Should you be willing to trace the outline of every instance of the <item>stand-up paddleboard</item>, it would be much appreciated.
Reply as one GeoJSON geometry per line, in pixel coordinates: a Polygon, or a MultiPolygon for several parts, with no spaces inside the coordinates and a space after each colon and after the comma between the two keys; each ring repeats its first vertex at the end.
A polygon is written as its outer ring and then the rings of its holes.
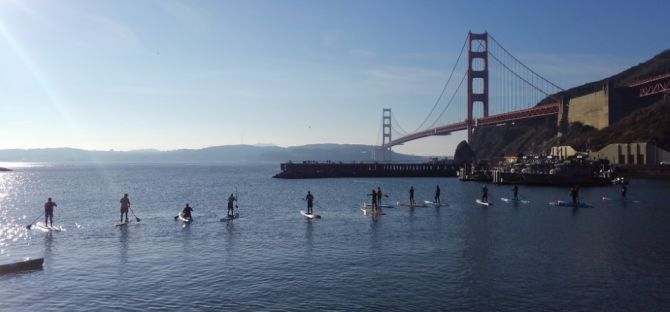
{"type": "Polygon", "coordinates": [[[578,202],[576,206],[571,202],[558,200],[559,201],[551,202],[550,201],[549,205],[562,207],[579,208],[594,208],[594,206],[587,203],[582,202],[578,202]]]}
{"type": "Polygon", "coordinates": [[[385,215],[385,213],[383,211],[379,210],[374,210],[367,208],[364,207],[360,209],[362,211],[364,215],[385,215]]]}
{"type": "Polygon", "coordinates": [[[438,203],[440,204],[431,201],[425,200],[424,203],[428,206],[440,207],[443,206],[448,206],[448,204],[446,203],[438,203]]]}
{"type": "MultiPolygon", "coordinates": [[[[619,198],[619,202],[620,201],[624,203],[632,202],[633,203],[638,204],[641,202],[638,200],[629,200],[631,199],[624,200],[623,198],[619,198]]],[[[604,201],[613,201],[616,199],[609,197],[603,196],[602,199],[604,201]]]]}
{"type": "Polygon", "coordinates": [[[226,217],[220,219],[221,222],[224,222],[233,220],[239,218],[239,213],[234,213],[234,215],[230,216],[231,215],[227,215],[226,217]]]}
{"type": "Polygon", "coordinates": [[[60,232],[65,230],[65,229],[59,226],[49,226],[41,222],[37,222],[34,227],[34,228],[43,232],[60,232]]]}
{"type": "Polygon", "coordinates": [[[485,202],[479,199],[476,199],[476,203],[484,206],[490,206],[493,204],[490,202],[485,202]]]}
{"type": "Polygon", "coordinates": [[[508,203],[519,203],[528,204],[529,202],[528,200],[524,200],[511,198],[501,198],[502,201],[508,203]]]}
{"type": "Polygon", "coordinates": [[[319,219],[322,217],[318,214],[312,213],[313,214],[306,213],[308,212],[304,210],[300,210],[300,214],[309,219],[319,219]]]}
{"type": "Polygon", "coordinates": [[[115,227],[120,227],[125,226],[132,222],[132,221],[129,220],[124,222],[115,223],[115,227]]]}
{"type": "Polygon", "coordinates": [[[399,202],[398,201],[397,206],[403,206],[411,208],[424,207],[426,207],[426,204],[421,203],[417,203],[411,204],[409,203],[399,202]]]}
{"type": "MultiPolygon", "coordinates": [[[[388,204],[380,204],[382,205],[378,205],[378,207],[383,208],[392,208],[395,206],[388,204]]],[[[363,207],[367,208],[371,208],[372,206],[372,205],[366,202],[364,202],[363,205],[363,207]]]]}
{"type": "Polygon", "coordinates": [[[185,218],[181,212],[178,215],[178,219],[183,222],[185,223],[189,223],[193,221],[193,218],[185,218]]]}

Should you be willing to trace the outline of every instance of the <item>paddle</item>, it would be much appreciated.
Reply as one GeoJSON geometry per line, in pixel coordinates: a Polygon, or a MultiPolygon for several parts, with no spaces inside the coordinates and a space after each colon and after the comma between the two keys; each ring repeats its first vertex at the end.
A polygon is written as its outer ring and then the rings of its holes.
{"type": "Polygon", "coordinates": [[[44,211],[41,215],[34,220],[28,225],[25,227],[29,230],[30,230],[33,223],[34,223],[43,216],[44,216],[44,211]]]}
{"type": "Polygon", "coordinates": [[[139,221],[140,223],[141,219],[137,217],[134,213],[134,210],[133,212],[132,208],[129,207],[130,210],[138,223],[139,221]]]}

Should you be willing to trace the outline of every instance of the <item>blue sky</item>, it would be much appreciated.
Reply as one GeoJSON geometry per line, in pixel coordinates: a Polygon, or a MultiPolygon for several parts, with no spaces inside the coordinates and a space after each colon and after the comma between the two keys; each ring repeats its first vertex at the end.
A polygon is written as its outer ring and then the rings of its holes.
{"type": "MultiPolygon", "coordinates": [[[[648,59],[668,47],[668,11],[670,5],[663,1],[632,2],[530,1],[139,1],[18,1],[4,0],[0,2],[0,140],[0,148],[72,147],[105,150],[200,148],[213,145],[270,143],[285,146],[319,143],[377,143],[382,108],[390,107],[403,127],[413,129],[427,116],[442,88],[468,31],[488,31],[517,57],[549,79],[566,88],[610,75],[648,59]]],[[[396,148],[400,152],[429,155],[449,155],[465,133],[421,140],[396,148]]]]}

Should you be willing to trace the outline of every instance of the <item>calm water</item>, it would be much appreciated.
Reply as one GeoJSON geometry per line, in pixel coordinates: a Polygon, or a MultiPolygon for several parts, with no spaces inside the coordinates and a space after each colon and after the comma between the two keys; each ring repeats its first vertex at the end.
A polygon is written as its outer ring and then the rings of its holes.
{"type": "Polygon", "coordinates": [[[168,310],[361,310],[560,311],[665,310],[670,303],[670,210],[665,196],[670,189],[670,182],[634,180],[629,189],[630,198],[640,202],[601,201],[603,195],[617,198],[617,187],[582,189],[582,197],[597,207],[577,210],[546,205],[549,200],[568,199],[568,189],[520,187],[520,197],[530,200],[531,204],[505,204],[498,198],[510,196],[510,186],[488,186],[495,205],[484,209],[474,203],[481,185],[449,179],[421,178],[290,180],[270,179],[279,166],[169,165],[57,166],[22,167],[11,173],[0,173],[0,263],[29,257],[45,257],[44,271],[0,276],[0,310],[168,310]],[[381,186],[391,201],[406,200],[407,188],[415,186],[417,200],[431,199],[436,183],[442,187],[443,199],[450,205],[439,208],[392,208],[376,219],[362,215],[359,209],[372,187],[381,186]],[[43,202],[51,195],[58,204],[54,221],[67,231],[50,234],[24,228],[41,213],[43,202]],[[142,220],[120,230],[112,225],[119,220],[119,198],[129,192],[133,210],[142,220]],[[299,215],[307,189],[315,194],[322,220],[308,221],[299,215]],[[238,188],[240,219],[227,224],[218,221],[225,213],[225,198],[238,188]],[[188,201],[194,208],[194,222],[186,228],[172,218],[188,201]]]}

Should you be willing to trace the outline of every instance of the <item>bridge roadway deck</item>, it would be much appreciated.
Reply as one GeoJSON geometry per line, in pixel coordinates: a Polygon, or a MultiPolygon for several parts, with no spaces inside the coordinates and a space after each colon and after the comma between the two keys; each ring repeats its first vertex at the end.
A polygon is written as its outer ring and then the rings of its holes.
{"type": "MultiPolygon", "coordinates": [[[[492,125],[509,122],[519,121],[554,115],[558,115],[559,111],[559,103],[552,103],[521,110],[488,116],[476,119],[473,124],[473,127],[492,125]]],[[[455,131],[466,130],[468,125],[467,121],[462,121],[413,133],[392,141],[383,147],[384,148],[402,144],[406,142],[430,136],[443,135],[448,135],[455,131]]]]}

